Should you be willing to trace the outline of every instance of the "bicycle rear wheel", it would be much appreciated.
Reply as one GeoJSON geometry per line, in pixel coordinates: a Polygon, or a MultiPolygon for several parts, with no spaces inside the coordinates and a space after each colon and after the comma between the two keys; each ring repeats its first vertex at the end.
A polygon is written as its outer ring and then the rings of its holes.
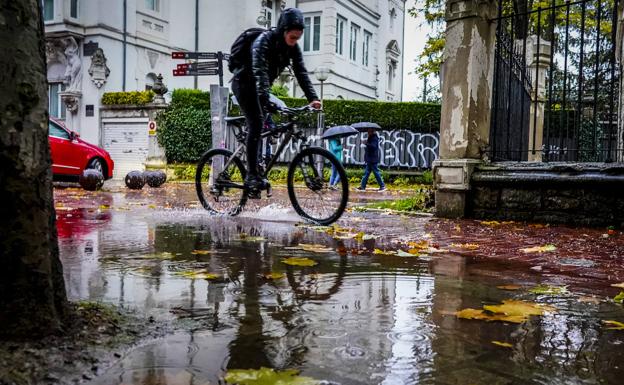
{"type": "Polygon", "coordinates": [[[233,153],[225,149],[211,149],[204,154],[198,163],[196,171],[195,184],[197,193],[199,200],[204,208],[212,213],[219,214],[236,215],[240,213],[247,200],[247,195],[244,189],[244,180],[246,173],[243,163],[238,157],[232,157],[233,153]]]}
{"type": "Polygon", "coordinates": [[[337,159],[328,151],[319,147],[310,147],[301,151],[292,161],[288,169],[287,182],[289,197],[296,212],[304,218],[322,225],[328,225],[338,220],[345,210],[348,200],[348,182],[345,170],[337,159]],[[334,166],[340,178],[339,182],[331,189],[329,184],[332,166],[334,166]]]}

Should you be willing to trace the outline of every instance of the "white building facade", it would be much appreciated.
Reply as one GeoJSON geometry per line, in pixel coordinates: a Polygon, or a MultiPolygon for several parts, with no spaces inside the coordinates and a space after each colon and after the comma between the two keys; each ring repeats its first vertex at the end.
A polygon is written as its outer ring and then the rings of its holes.
{"type": "MultiPolygon", "coordinates": [[[[323,87],[325,98],[400,101],[403,67],[403,38],[405,7],[404,0],[160,0],[41,0],[44,14],[48,71],[50,114],[65,119],[69,128],[77,131],[88,142],[102,145],[99,110],[102,94],[106,92],[146,90],[151,87],[160,73],[169,89],[198,87],[205,90],[218,81],[217,77],[174,77],[172,71],[180,61],[171,59],[171,51],[228,52],[233,41],[243,29],[260,26],[275,26],[281,10],[288,7],[299,7],[304,13],[307,27],[301,44],[307,69],[312,72],[321,67],[329,68],[330,74],[323,87]]],[[[293,95],[301,96],[301,90],[287,82],[293,95]]],[[[317,89],[320,83],[311,73],[311,78],[317,89]]],[[[229,81],[230,73],[225,69],[225,82],[229,81]]]]}

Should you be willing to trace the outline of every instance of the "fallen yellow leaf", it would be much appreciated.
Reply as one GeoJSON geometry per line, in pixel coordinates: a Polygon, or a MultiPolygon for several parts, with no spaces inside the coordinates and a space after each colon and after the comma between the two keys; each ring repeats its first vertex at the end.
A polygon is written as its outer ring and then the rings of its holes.
{"type": "Polygon", "coordinates": [[[512,348],[513,346],[512,344],[505,342],[495,341],[491,341],[492,344],[499,346],[508,348],[512,348]]]}
{"type": "Polygon", "coordinates": [[[546,312],[552,312],[556,310],[554,307],[516,300],[506,300],[500,305],[487,305],[483,306],[483,310],[470,308],[461,310],[455,313],[458,318],[491,321],[509,322],[514,323],[521,323],[527,321],[530,315],[542,315],[546,312]]]}
{"type": "Polygon", "coordinates": [[[396,251],[392,251],[388,250],[389,251],[379,249],[375,248],[377,249],[374,249],[373,254],[380,255],[396,255],[397,253],[396,251]]]}
{"type": "Polygon", "coordinates": [[[623,283],[611,284],[612,287],[615,287],[624,289],[624,281],[623,283]]]}
{"type": "Polygon", "coordinates": [[[295,257],[291,257],[283,260],[281,262],[288,265],[295,266],[313,266],[317,265],[317,262],[313,260],[306,258],[295,257]]]}
{"type": "Polygon", "coordinates": [[[608,329],[613,330],[624,330],[624,323],[616,321],[610,320],[604,320],[602,321],[607,327],[608,325],[608,329]]]}
{"type": "Polygon", "coordinates": [[[475,244],[466,243],[462,244],[454,244],[454,243],[450,245],[453,247],[457,247],[466,249],[471,250],[475,250],[479,248],[479,245],[475,244]]]}
{"type": "Polygon", "coordinates": [[[542,315],[546,312],[551,312],[555,310],[555,308],[550,306],[544,305],[518,300],[504,300],[502,305],[486,305],[482,307],[486,310],[495,313],[499,313],[511,316],[519,316],[542,315]]]}
{"type": "Polygon", "coordinates": [[[490,314],[484,311],[485,310],[467,308],[459,311],[455,313],[458,318],[466,319],[470,319],[490,321],[495,321],[516,323],[520,323],[524,322],[529,318],[526,316],[511,316],[503,314],[490,314]]]}
{"type": "Polygon", "coordinates": [[[270,280],[277,280],[285,277],[286,276],[284,273],[280,273],[272,272],[271,273],[267,273],[263,275],[264,278],[270,280]]]}
{"type": "Polygon", "coordinates": [[[549,245],[530,247],[521,249],[522,252],[527,253],[536,253],[551,252],[556,250],[556,246],[549,244],[549,245]]]}
{"type": "Polygon", "coordinates": [[[481,224],[487,226],[494,227],[499,225],[502,224],[498,221],[492,220],[494,221],[480,221],[481,224]]]}

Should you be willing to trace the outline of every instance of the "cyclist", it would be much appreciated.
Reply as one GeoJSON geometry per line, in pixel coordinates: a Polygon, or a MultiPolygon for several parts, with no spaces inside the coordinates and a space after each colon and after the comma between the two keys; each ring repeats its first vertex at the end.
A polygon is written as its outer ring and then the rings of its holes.
{"type": "Polygon", "coordinates": [[[251,50],[251,60],[235,73],[232,82],[232,89],[246,118],[248,130],[246,150],[248,171],[245,181],[245,186],[249,192],[249,197],[255,199],[260,198],[260,190],[268,188],[268,181],[259,176],[257,155],[260,135],[267,115],[276,111],[276,107],[269,101],[269,92],[271,84],[287,66],[291,66],[299,84],[312,108],[319,109],[321,104],[313,87],[304,65],[301,50],[297,43],[303,34],[304,26],[304,17],[300,10],[293,8],[288,8],[281,13],[277,27],[261,33],[254,41],[251,50]]]}

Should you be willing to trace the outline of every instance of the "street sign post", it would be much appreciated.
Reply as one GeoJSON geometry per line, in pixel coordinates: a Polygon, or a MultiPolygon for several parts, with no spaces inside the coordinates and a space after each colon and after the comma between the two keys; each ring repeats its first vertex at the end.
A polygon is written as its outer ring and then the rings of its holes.
{"type": "Polygon", "coordinates": [[[219,85],[223,87],[223,60],[229,60],[231,54],[227,54],[220,51],[216,52],[184,52],[176,51],[172,53],[172,59],[201,60],[210,60],[205,62],[198,62],[178,64],[176,69],[173,70],[173,76],[219,76],[219,85]]]}

